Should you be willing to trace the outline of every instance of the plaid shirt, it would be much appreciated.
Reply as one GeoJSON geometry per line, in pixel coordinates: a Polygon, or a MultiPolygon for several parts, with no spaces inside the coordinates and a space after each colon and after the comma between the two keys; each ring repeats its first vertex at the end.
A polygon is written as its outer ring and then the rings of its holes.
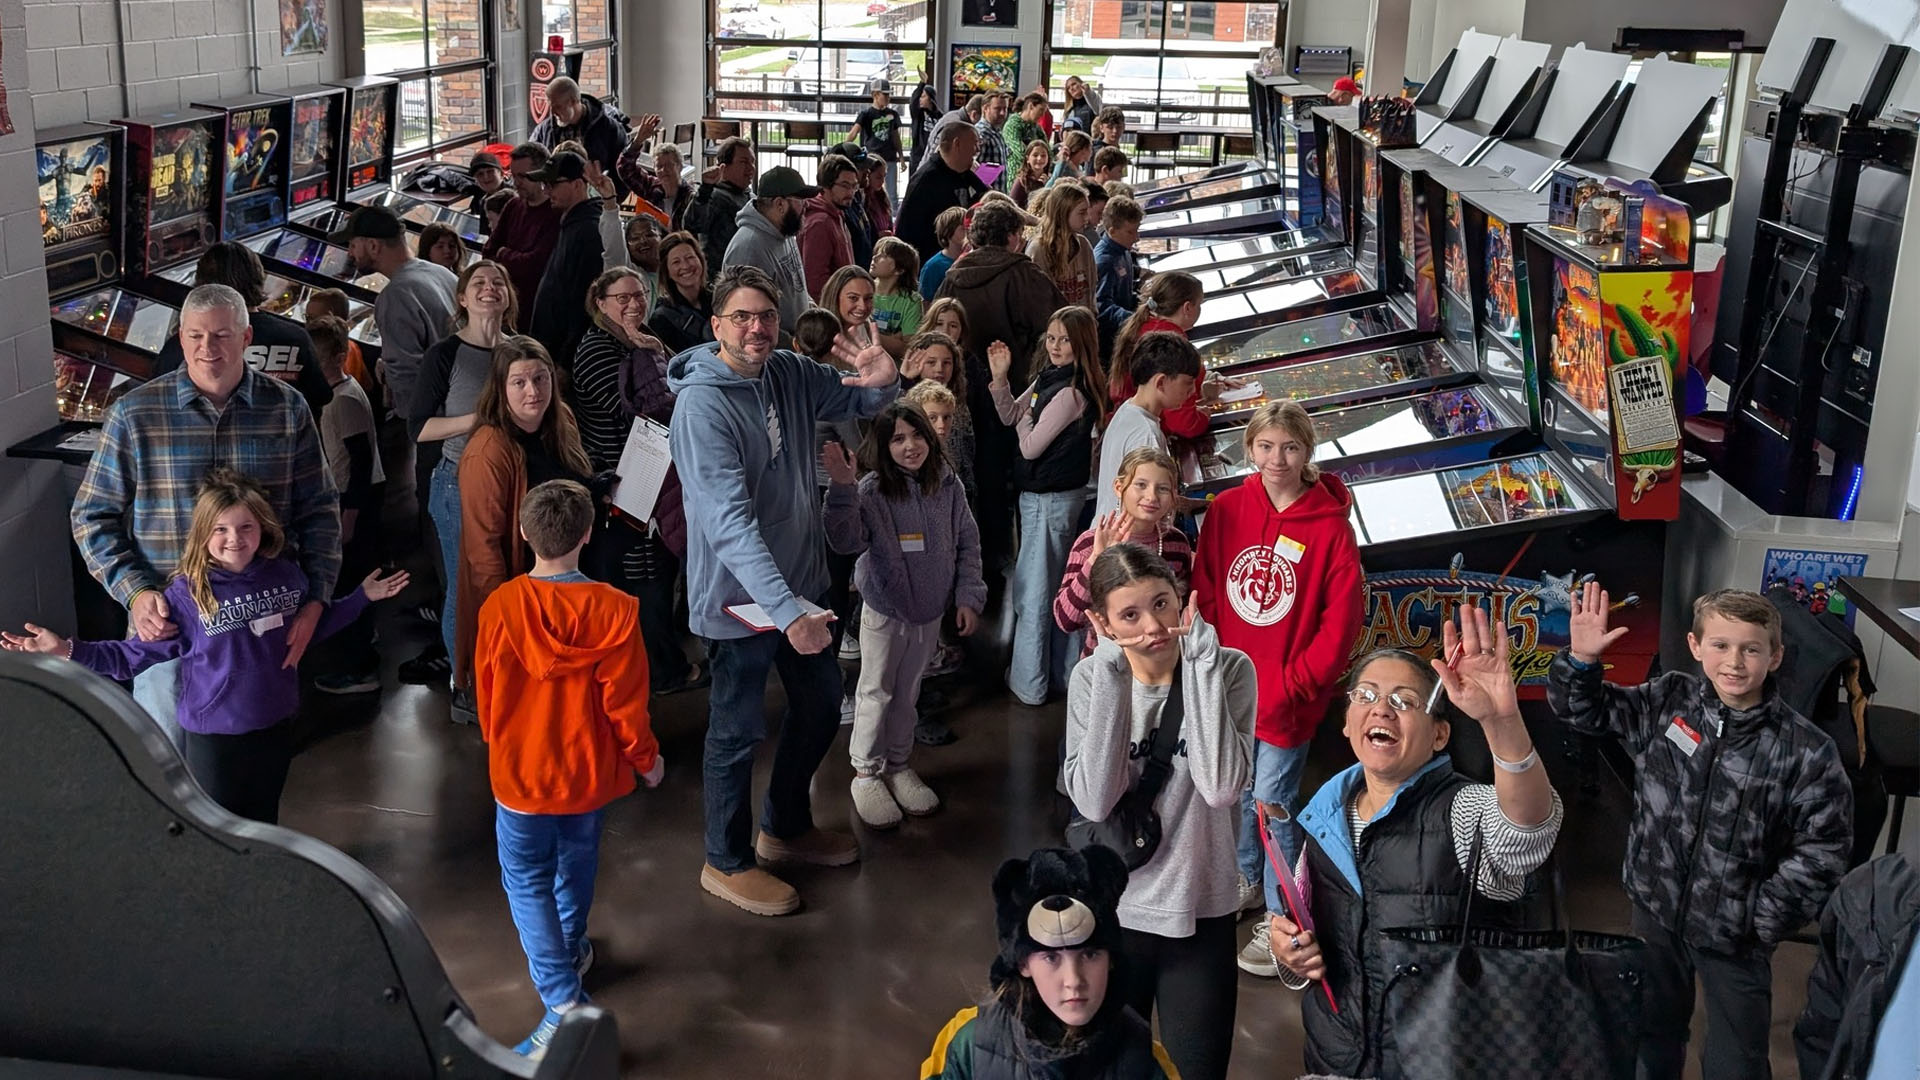
{"type": "Polygon", "coordinates": [[[1008,158],[1008,148],[1001,131],[983,119],[975,125],[979,138],[975,163],[999,165],[1003,167],[1000,175],[992,186],[996,190],[1005,192],[1010,190],[1012,170],[1005,169],[1008,158]]]}
{"type": "Polygon", "coordinates": [[[111,408],[71,511],[72,532],[90,573],[125,605],[142,589],[163,589],[182,553],[202,480],[213,466],[230,466],[263,486],[285,529],[287,553],[307,575],[309,598],[330,598],[341,566],[341,544],[337,494],[329,475],[315,424],[304,401],[292,386],[248,368],[224,410],[215,409],[191,382],[184,367],[132,390],[111,408]]]}

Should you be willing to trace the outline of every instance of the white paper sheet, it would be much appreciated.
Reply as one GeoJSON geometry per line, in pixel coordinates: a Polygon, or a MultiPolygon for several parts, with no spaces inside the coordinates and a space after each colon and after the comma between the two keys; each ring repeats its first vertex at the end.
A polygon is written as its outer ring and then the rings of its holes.
{"type": "Polygon", "coordinates": [[[612,494],[614,505],[623,513],[640,522],[651,521],[671,459],[668,428],[643,416],[635,420],[617,467],[620,480],[612,494]]]}

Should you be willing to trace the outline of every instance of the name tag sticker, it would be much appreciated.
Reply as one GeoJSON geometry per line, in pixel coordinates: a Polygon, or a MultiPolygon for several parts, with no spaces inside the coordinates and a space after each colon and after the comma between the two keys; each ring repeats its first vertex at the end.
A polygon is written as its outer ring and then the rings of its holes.
{"type": "Polygon", "coordinates": [[[1305,545],[1280,533],[1276,538],[1274,546],[1275,554],[1293,563],[1298,564],[1304,556],[1305,545]]]}
{"type": "Polygon", "coordinates": [[[1680,718],[1676,716],[1666,731],[1666,736],[1690,758],[1697,751],[1703,737],[1680,718]]]}
{"type": "Polygon", "coordinates": [[[925,538],[923,533],[902,533],[897,536],[902,553],[919,553],[925,551],[925,538]]]}
{"type": "Polygon", "coordinates": [[[251,631],[257,636],[263,636],[268,632],[283,625],[284,613],[276,613],[252,621],[248,624],[251,631]]]}

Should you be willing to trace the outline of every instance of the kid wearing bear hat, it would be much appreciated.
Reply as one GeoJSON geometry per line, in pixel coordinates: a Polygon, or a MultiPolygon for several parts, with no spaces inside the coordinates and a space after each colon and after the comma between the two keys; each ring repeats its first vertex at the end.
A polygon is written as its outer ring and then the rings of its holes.
{"type": "Polygon", "coordinates": [[[1121,941],[1117,907],[1129,875],[1120,855],[1097,845],[1082,850],[1046,849],[1003,863],[993,881],[1000,950],[990,970],[990,996],[984,1005],[963,1008],[940,1032],[919,1073],[921,1080],[1046,1080],[1069,1076],[1101,1080],[1179,1080],[1177,1071],[1141,1017],[1108,992],[1121,941]]]}

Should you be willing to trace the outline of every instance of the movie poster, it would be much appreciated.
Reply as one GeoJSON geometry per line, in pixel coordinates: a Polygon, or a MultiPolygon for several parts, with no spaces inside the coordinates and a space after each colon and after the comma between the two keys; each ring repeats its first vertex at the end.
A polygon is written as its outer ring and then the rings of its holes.
{"type": "Polygon", "coordinates": [[[1493,333],[1518,349],[1522,340],[1513,236],[1509,225],[1489,216],[1486,239],[1486,270],[1488,285],[1485,301],[1487,326],[1493,333]]]}
{"type": "Polygon", "coordinates": [[[1014,45],[980,45],[954,44],[951,53],[951,88],[949,98],[953,108],[960,108],[972,94],[995,91],[1016,92],[1018,87],[1020,48],[1014,45]]]}
{"type": "Polygon", "coordinates": [[[1853,625],[1855,613],[1835,584],[1838,578],[1864,576],[1869,556],[1859,553],[1793,549],[1769,549],[1765,553],[1760,590],[1764,595],[1776,586],[1784,586],[1794,601],[1814,614],[1831,612],[1843,616],[1849,625],[1853,625]]]}
{"type": "Polygon", "coordinates": [[[357,167],[381,160],[387,153],[389,102],[393,87],[388,85],[354,91],[349,127],[348,161],[350,165],[357,167]]]}
{"type": "Polygon", "coordinates": [[[295,101],[291,139],[291,170],[296,182],[318,181],[319,189],[311,192],[295,191],[294,201],[297,206],[314,198],[330,197],[329,184],[334,157],[333,134],[329,123],[332,99],[327,97],[312,97],[295,101]]]}
{"type": "Polygon", "coordinates": [[[283,56],[325,52],[329,38],[325,0],[279,0],[280,31],[283,56]]]}
{"type": "Polygon", "coordinates": [[[1603,424],[1608,420],[1608,391],[1603,341],[1598,276],[1588,267],[1564,258],[1554,259],[1552,334],[1549,349],[1549,375],[1575,404],[1603,424]]]}
{"type": "Polygon", "coordinates": [[[112,226],[111,171],[111,144],[107,137],[94,137],[36,148],[41,229],[45,246],[50,249],[73,242],[110,235],[112,226]]]}
{"type": "Polygon", "coordinates": [[[274,127],[272,108],[259,108],[232,112],[229,117],[228,144],[228,169],[226,179],[226,191],[229,196],[239,196],[277,186],[280,179],[278,151],[282,134],[274,127]]]}
{"type": "Polygon", "coordinates": [[[209,173],[212,154],[217,153],[215,132],[220,121],[209,120],[155,130],[150,187],[149,222],[159,224],[204,211],[212,202],[209,173]]]}

